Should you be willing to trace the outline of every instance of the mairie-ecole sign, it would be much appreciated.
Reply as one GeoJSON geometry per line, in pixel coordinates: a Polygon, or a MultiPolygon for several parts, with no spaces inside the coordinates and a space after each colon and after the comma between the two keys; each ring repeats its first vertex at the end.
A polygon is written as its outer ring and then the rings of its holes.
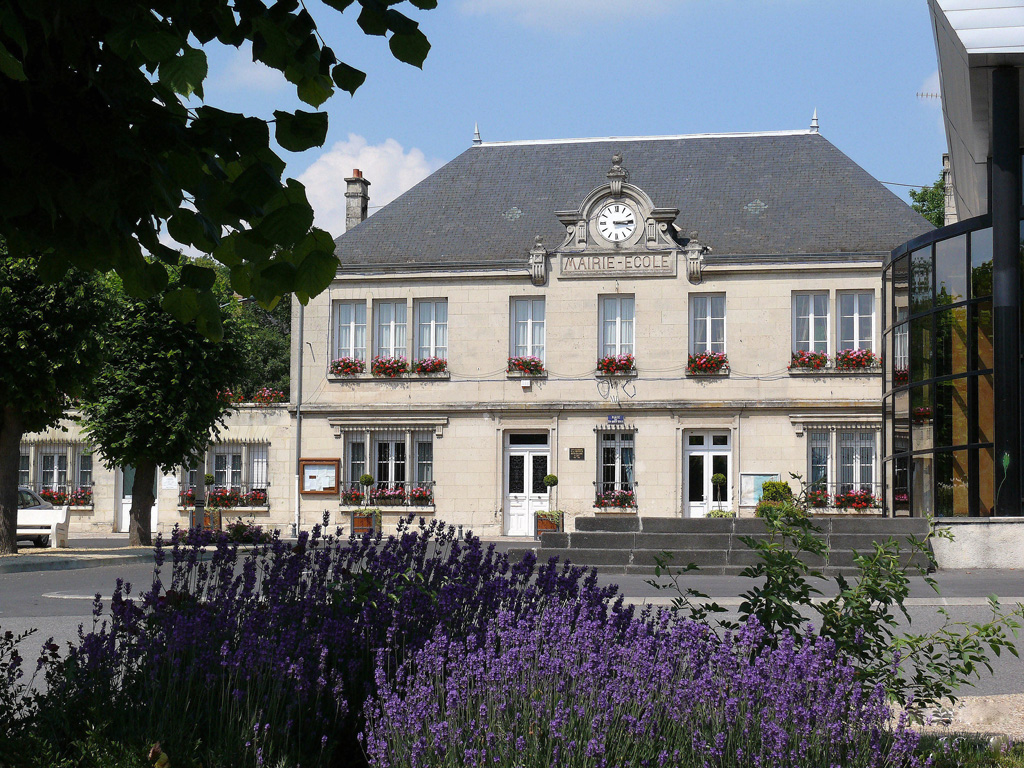
{"type": "Polygon", "coordinates": [[[677,251],[667,251],[620,253],[598,253],[560,254],[560,278],[631,277],[669,277],[677,275],[677,251]]]}

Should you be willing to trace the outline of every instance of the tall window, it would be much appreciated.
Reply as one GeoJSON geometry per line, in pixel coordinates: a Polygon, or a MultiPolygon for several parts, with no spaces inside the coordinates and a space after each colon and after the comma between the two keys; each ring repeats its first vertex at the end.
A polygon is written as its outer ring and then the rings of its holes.
{"type": "Polygon", "coordinates": [[[362,360],[366,359],[366,302],[336,302],[335,307],[335,339],[334,358],[347,357],[362,360]]]}
{"type": "Polygon", "coordinates": [[[828,490],[830,455],[830,434],[826,431],[812,431],[808,433],[809,451],[809,470],[808,477],[810,487],[816,490],[828,490]]]}
{"type": "Polygon", "coordinates": [[[634,354],[634,319],[635,301],[633,296],[610,296],[601,298],[601,357],[634,354]]]}
{"type": "Polygon", "coordinates": [[[381,301],[375,303],[376,325],[376,333],[374,345],[376,355],[380,357],[405,357],[407,344],[407,309],[405,300],[396,301],[381,301]]]}
{"type": "Polygon", "coordinates": [[[875,460],[875,433],[871,431],[846,431],[838,433],[839,457],[839,492],[864,490],[873,492],[875,460]]]}
{"type": "Polygon", "coordinates": [[[362,475],[367,474],[366,469],[366,445],[363,439],[358,438],[350,440],[348,447],[348,458],[347,465],[349,484],[353,485],[357,484],[362,475]]]}
{"type": "Polygon", "coordinates": [[[873,346],[874,313],[873,304],[874,295],[870,292],[861,293],[839,293],[839,350],[859,349],[872,350],[873,346]]]}
{"type": "Polygon", "coordinates": [[[802,351],[828,354],[829,293],[825,292],[811,293],[793,294],[793,351],[802,351]]]}
{"type": "Polygon", "coordinates": [[[78,457],[78,467],[77,488],[87,488],[92,486],[93,482],[93,458],[91,454],[85,453],[81,453],[78,457]]]}
{"type": "Polygon", "coordinates": [[[23,452],[20,454],[19,467],[19,478],[18,483],[22,486],[27,486],[31,483],[30,464],[30,457],[28,453],[23,452]]]}
{"type": "Polygon", "coordinates": [[[242,457],[241,448],[237,446],[233,449],[220,449],[214,455],[214,485],[219,488],[240,487],[242,483],[242,457]]]}
{"type": "Polygon", "coordinates": [[[601,493],[618,490],[632,490],[634,482],[634,432],[605,432],[599,433],[601,457],[601,493]]]}
{"type": "Polygon", "coordinates": [[[691,352],[695,355],[706,351],[725,353],[725,294],[719,295],[697,295],[691,296],[690,305],[691,309],[690,328],[691,352]]]}
{"type": "Polygon", "coordinates": [[[893,335],[893,355],[894,359],[893,366],[894,370],[905,374],[909,373],[909,326],[906,322],[908,311],[906,307],[897,307],[895,321],[902,324],[896,326],[893,335]]]}
{"type": "Polygon", "coordinates": [[[448,352],[447,335],[447,299],[417,301],[415,306],[417,358],[422,359],[433,357],[447,359],[448,352]]]}
{"type": "Polygon", "coordinates": [[[68,458],[66,452],[48,452],[44,450],[39,456],[40,464],[40,487],[48,489],[59,489],[68,486],[68,458]]]}
{"type": "Polygon", "coordinates": [[[534,356],[544,360],[545,344],[545,298],[521,298],[513,300],[513,355],[517,357],[534,356]]]}
{"type": "Polygon", "coordinates": [[[415,442],[416,468],[416,482],[421,485],[433,482],[433,458],[432,443],[428,437],[427,439],[415,442]]]}
{"type": "Polygon", "coordinates": [[[406,444],[404,438],[394,440],[380,439],[376,442],[377,452],[376,483],[381,487],[392,485],[402,485],[406,480],[406,444]]]}

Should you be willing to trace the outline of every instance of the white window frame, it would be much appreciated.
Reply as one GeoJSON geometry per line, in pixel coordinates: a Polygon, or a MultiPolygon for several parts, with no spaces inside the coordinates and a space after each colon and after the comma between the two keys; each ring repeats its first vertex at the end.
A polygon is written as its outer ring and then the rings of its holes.
{"type": "Polygon", "coordinates": [[[447,326],[448,310],[448,302],[446,298],[416,300],[414,304],[416,355],[417,359],[435,358],[448,359],[448,330],[447,326]],[[443,307],[444,318],[438,320],[439,311],[443,307]],[[426,309],[429,316],[425,321],[423,316],[426,309]]]}
{"type": "Polygon", "coordinates": [[[413,446],[414,464],[414,485],[421,486],[433,483],[434,479],[433,466],[434,468],[433,445],[432,437],[427,433],[419,433],[418,435],[414,434],[413,446]],[[423,452],[423,448],[428,449],[423,452]]]}
{"type": "Polygon", "coordinates": [[[598,493],[606,493],[612,491],[634,491],[636,484],[636,453],[635,430],[618,430],[614,431],[598,430],[598,476],[597,481],[598,493]],[[611,447],[615,453],[613,463],[605,463],[605,447],[611,447]],[[632,454],[632,462],[623,461],[623,451],[628,448],[632,454]],[[612,468],[613,480],[609,481],[605,479],[605,471],[608,467],[612,468]]]}
{"type": "Polygon", "coordinates": [[[816,353],[823,352],[827,355],[831,354],[830,333],[830,296],[828,291],[801,291],[792,293],[792,352],[806,351],[816,353]],[[824,349],[819,348],[821,341],[814,339],[814,328],[820,322],[824,323],[824,349]],[[808,315],[800,316],[798,309],[798,304],[800,298],[808,298],[808,315]],[[823,297],[825,301],[824,314],[819,314],[816,310],[816,300],[823,297]],[[807,327],[807,341],[799,341],[801,326],[804,322],[807,327]]]}
{"type": "Polygon", "coordinates": [[[824,488],[831,494],[860,490],[866,486],[872,494],[877,495],[879,474],[878,443],[881,431],[873,425],[857,428],[808,428],[807,433],[807,473],[808,488],[814,484],[814,472],[813,451],[815,447],[824,447],[826,452],[825,462],[826,472],[824,488]],[[864,456],[866,450],[869,456],[864,456]]]}
{"type": "Polygon", "coordinates": [[[807,460],[808,468],[807,480],[809,488],[820,489],[830,493],[832,477],[832,434],[830,430],[814,429],[807,431],[807,460]],[[824,477],[815,478],[815,466],[814,455],[815,449],[824,449],[824,477]]]}
{"type": "Polygon", "coordinates": [[[365,436],[361,434],[352,434],[346,442],[345,472],[348,476],[348,487],[358,486],[360,478],[367,473],[367,445],[365,436]],[[362,454],[357,457],[357,453],[362,454]]]}
{"type": "Polygon", "coordinates": [[[75,471],[75,488],[91,488],[94,484],[94,474],[95,464],[92,453],[84,450],[80,450],[77,456],[75,471]],[[87,477],[88,482],[83,481],[83,477],[87,477]],[[89,468],[84,467],[87,463],[89,468]]]}
{"type": "Polygon", "coordinates": [[[546,298],[542,296],[512,298],[510,317],[510,357],[537,357],[544,363],[546,348],[546,298]],[[519,330],[523,331],[524,344],[519,343],[519,330]],[[524,318],[520,320],[520,306],[524,309],[524,318]],[[541,317],[537,319],[538,310],[541,317]]]}
{"type": "Polygon", "coordinates": [[[332,360],[345,357],[366,361],[366,339],[366,301],[335,301],[334,306],[334,342],[332,360]],[[341,342],[347,337],[347,345],[341,342]],[[348,315],[343,322],[342,315],[348,315]],[[359,345],[360,336],[362,341],[359,345]]]}
{"type": "Polygon", "coordinates": [[[626,354],[635,355],[635,295],[600,296],[599,304],[600,346],[599,357],[617,356],[626,354]]]}
{"type": "Polygon", "coordinates": [[[31,456],[29,452],[22,450],[19,454],[19,469],[18,482],[19,486],[25,486],[27,487],[31,485],[31,456]]]}
{"type": "Polygon", "coordinates": [[[215,448],[213,457],[214,488],[241,488],[243,484],[243,454],[241,446],[237,444],[233,444],[219,451],[215,448]]]}
{"type": "Polygon", "coordinates": [[[373,439],[374,452],[373,450],[374,471],[373,475],[378,486],[385,484],[392,486],[405,485],[409,480],[409,457],[407,453],[408,441],[406,435],[396,436],[380,436],[373,439]],[[381,448],[386,447],[386,456],[383,460],[381,457],[381,448]],[[401,469],[402,479],[396,477],[399,469],[401,469]],[[381,471],[382,466],[386,467],[386,473],[381,471]],[[402,454],[400,459],[398,453],[402,454]],[[385,479],[384,474],[388,475],[385,479]]]}
{"type": "Polygon", "coordinates": [[[837,314],[836,334],[838,351],[864,349],[871,351],[875,351],[876,321],[876,310],[877,302],[874,292],[869,290],[837,292],[837,314]],[[864,296],[870,297],[871,307],[870,316],[870,327],[866,347],[859,343],[865,340],[860,334],[861,320],[866,316],[860,312],[860,299],[864,296]],[[846,316],[852,318],[854,326],[854,338],[849,340],[843,337],[843,321],[846,316]],[[853,315],[843,315],[843,299],[853,297],[853,315]]]}
{"type": "Polygon", "coordinates": [[[37,459],[39,478],[39,488],[56,490],[68,487],[68,471],[69,465],[67,447],[52,447],[46,446],[39,449],[37,459]],[[48,468],[48,463],[52,465],[48,468]]]}
{"type": "Polygon", "coordinates": [[[395,300],[380,300],[374,302],[374,334],[373,345],[375,357],[391,357],[407,359],[408,355],[408,315],[407,302],[404,298],[395,300]],[[390,312],[390,319],[386,320],[381,316],[390,312]]]}
{"type": "Polygon", "coordinates": [[[727,353],[726,293],[709,293],[707,294],[691,294],[689,298],[689,346],[690,354],[697,354],[708,351],[727,353]],[[721,322],[721,341],[711,341],[716,320],[721,322]],[[715,315],[715,302],[721,300],[721,316],[715,315]],[[698,314],[698,306],[706,306],[707,314],[698,314]],[[698,335],[702,335],[704,339],[698,340],[698,335]],[[697,333],[697,328],[701,328],[701,334],[697,333]]]}

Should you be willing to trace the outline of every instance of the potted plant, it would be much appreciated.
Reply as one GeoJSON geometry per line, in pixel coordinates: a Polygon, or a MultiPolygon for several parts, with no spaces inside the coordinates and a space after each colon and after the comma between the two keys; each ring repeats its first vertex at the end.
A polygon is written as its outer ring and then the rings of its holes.
{"type": "Polygon", "coordinates": [[[545,370],[543,362],[539,357],[533,356],[520,356],[516,357],[508,357],[506,373],[533,376],[539,376],[544,374],[545,370]]]}
{"type": "Polygon", "coordinates": [[[880,358],[871,351],[864,349],[846,349],[837,353],[835,361],[835,368],[842,371],[859,370],[874,368],[878,366],[880,362],[880,358]]]}
{"type": "Polygon", "coordinates": [[[637,506],[635,492],[632,490],[608,490],[597,494],[594,506],[600,509],[615,508],[619,509],[634,508],[637,506]]]}
{"type": "Polygon", "coordinates": [[[718,510],[722,510],[722,504],[725,495],[724,490],[727,480],[726,476],[721,473],[716,473],[711,476],[711,481],[713,488],[714,501],[716,502],[718,510]]]}
{"type": "Polygon", "coordinates": [[[343,490],[341,496],[342,505],[357,506],[361,505],[365,496],[364,492],[359,485],[352,485],[347,489],[343,490]]]}
{"type": "Polygon", "coordinates": [[[434,504],[433,491],[432,487],[428,486],[414,486],[409,491],[408,498],[411,506],[429,506],[434,504]]]}
{"type": "Polygon", "coordinates": [[[623,354],[621,355],[611,355],[603,357],[597,361],[597,369],[599,373],[606,375],[627,374],[636,371],[635,359],[632,354],[623,354]]]}
{"type": "Polygon", "coordinates": [[[794,351],[791,356],[790,370],[822,370],[828,365],[828,355],[824,352],[794,351]]]}
{"type": "Polygon", "coordinates": [[[406,358],[396,357],[374,357],[371,364],[371,373],[374,377],[387,378],[396,378],[408,372],[409,368],[406,358]]]}
{"type": "Polygon", "coordinates": [[[381,527],[382,511],[378,508],[362,508],[352,512],[352,535],[359,536],[368,533],[376,533],[380,531],[381,527]]]}
{"type": "Polygon", "coordinates": [[[436,357],[429,357],[416,360],[413,366],[413,371],[418,374],[435,374],[447,372],[447,359],[436,357]]]}
{"type": "Polygon", "coordinates": [[[564,513],[560,510],[545,510],[535,512],[536,532],[538,537],[543,532],[558,532],[562,530],[562,521],[564,513]]]}

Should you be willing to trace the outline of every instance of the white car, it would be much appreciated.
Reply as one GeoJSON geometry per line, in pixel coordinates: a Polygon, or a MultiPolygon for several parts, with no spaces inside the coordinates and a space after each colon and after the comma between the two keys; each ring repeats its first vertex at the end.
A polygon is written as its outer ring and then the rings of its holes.
{"type": "MultiPolygon", "coordinates": [[[[54,509],[53,505],[43,499],[36,493],[30,489],[25,487],[18,487],[18,509],[54,509]]],[[[36,547],[45,547],[49,545],[49,535],[17,535],[17,540],[31,540],[36,547]]]]}

